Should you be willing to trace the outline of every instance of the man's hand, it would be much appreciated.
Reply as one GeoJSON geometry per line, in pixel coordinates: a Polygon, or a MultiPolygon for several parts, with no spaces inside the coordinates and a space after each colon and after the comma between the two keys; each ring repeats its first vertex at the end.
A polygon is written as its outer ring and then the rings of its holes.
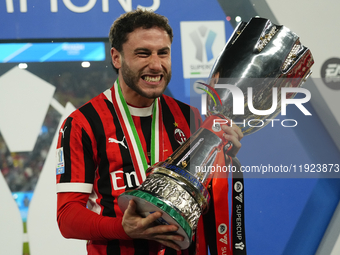
{"type": "Polygon", "coordinates": [[[227,140],[232,143],[232,147],[233,146],[230,150],[229,149],[227,154],[232,157],[235,157],[239,150],[240,150],[241,146],[240,140],[243,138],[243,133],[242,133],[240,128],[236,125],[234,124],[231,126],[225,125],[221,125],[222,130],[225,132],[224,136],[226,140],[227,140]]]}
{"type": "Polygon", "coordinates": [[[136,203],[130,199],[128,207],[124,213],[122,223],[122,225],[127,235],[134,239],[144,239],[153,240],[158,242],[164,245],[179,251],[180,247],[172,241],[183,241],[184,238],[182,236],[172,233],[173,232],[178,230],[178,227],[174,225],[156,225],[154,221],[162,216],[162,212],[156,212],[149,215],[145,218],[142,217],[136,213],[136,203]]]}

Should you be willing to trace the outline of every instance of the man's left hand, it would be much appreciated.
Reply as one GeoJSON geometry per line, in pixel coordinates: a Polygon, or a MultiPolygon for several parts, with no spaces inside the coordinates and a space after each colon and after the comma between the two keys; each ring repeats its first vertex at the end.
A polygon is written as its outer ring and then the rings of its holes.
{"type": "Polygon", "coordinates": [[[228,156],[235,157],[241,147],[241,143],[240,142],[243,137],[243,133],[242,133],[240,128],[236,125],[229,126],[227,125],[221,125],[222,130],[225,132],[224,136],[226,140],[227,140],[232,143],[232,147],[227,153],[228,156]]]}

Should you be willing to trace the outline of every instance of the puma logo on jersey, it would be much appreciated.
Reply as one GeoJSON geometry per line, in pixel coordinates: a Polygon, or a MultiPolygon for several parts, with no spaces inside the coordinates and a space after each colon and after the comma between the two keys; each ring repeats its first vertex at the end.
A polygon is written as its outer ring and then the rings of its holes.
{"type": "Polygon", "coordinates": [[[61,132],[64,139],[64,133],[67,128],[67,125],[66,128],[65,126],[63,130],[61,127],[60,132],[60,134],[61,132]]]}
{"type": "Polygon", "coordinates": [[[122,140],[123,141],[119,141],[113,138],[109,138],[108,141],[110,143],[116,143],[121,145],[127,149],[127,147],[124,143],[125,137],[125,135],[122,140]]]}

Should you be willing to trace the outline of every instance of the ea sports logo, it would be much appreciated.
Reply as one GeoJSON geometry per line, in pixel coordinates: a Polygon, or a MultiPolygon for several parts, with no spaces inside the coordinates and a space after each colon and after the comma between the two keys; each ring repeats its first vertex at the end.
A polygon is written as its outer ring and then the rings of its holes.
{"type": "Polygon", "coordinates": [[[243,184],[239,181],[237,181],[234,185],[234,190],[237,192],[241,192],[243,189],[243,184]]]}
{"type": "Polygon", "coordinates": [[[323,81],[328,88],[335,90],[340,90],[340,59],[338,58],[330,58],[332,59],[328,59],[322,66],[321,71],[321,76],[323,81]]]}
{"type": "Polygon", "coordinates": [[[218,233],[222,235],[226,233],[227,231],[227,225],[223,223],[221,223],[218,227],[218,233]]]}

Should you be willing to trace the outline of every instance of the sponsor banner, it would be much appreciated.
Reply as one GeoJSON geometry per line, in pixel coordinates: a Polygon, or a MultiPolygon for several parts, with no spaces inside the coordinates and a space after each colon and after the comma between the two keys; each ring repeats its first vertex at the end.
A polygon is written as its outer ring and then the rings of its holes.
{"type": "Polygon", "coordinates": [[[226,41],[225,28],[225,21],[180,21],[181,35],[182,61],[183,63],[183,72],[184,78],[208,77],[215,61],[225,45],[226,41]]]}

